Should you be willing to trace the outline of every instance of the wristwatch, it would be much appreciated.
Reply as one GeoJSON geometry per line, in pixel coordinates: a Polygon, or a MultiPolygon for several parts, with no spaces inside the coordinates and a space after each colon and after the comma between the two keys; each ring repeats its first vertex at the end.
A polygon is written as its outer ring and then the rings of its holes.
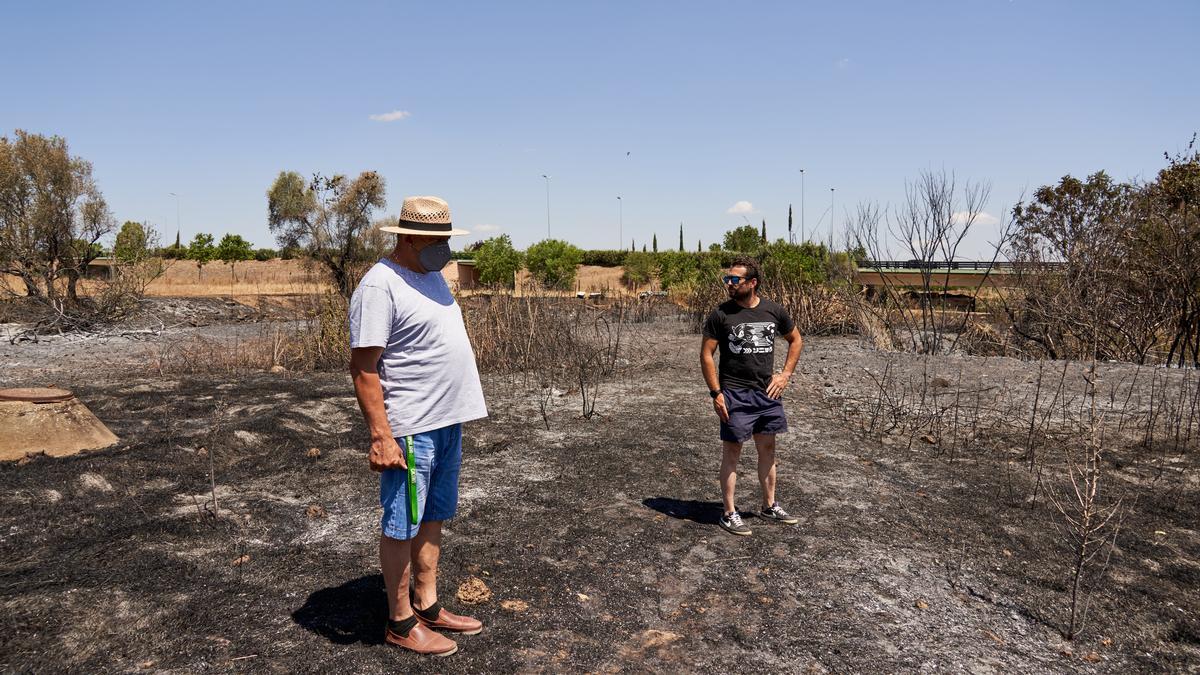
{"type": "Polygon", "coordinates": [[[721,393],[721,391],[719,390],[710,390],[710,397],[715,400],[721,393]]]}

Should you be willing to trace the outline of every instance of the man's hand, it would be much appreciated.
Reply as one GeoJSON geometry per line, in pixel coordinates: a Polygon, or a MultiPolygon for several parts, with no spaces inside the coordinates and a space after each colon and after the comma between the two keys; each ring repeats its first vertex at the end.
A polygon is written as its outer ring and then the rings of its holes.
{"type": "Polygon", "coordinates": [[[783,373],[775,373],[772,377],[768,385],[766,393],[771,399],[779,399],[789,384],[790,377],[783,373]]]}
{"type": "Polygon", "coordinates": [[[371,470],[379,472],[390,469],[407,469],[404,453],[394,438],[387,436],[372,439],[368,458],[371,470]]]}
{"type": "Polygon", "coordinates": [[[717,413],[722,422],[728,423],[729,419],[729,415],[724,398],[723,393],[719,393],[713,400],[714,411],[717,413]]]}

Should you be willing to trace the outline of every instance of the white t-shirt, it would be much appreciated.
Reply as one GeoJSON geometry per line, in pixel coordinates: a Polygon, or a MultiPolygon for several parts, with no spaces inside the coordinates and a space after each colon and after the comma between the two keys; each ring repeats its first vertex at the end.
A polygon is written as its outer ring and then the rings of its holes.
{"type": "Polygon", "coordinates": [[[400,437],[424,432],[488,416],[474,355],[459,307],[440,272],[417,273],[386,258],[381,260],[368,271],[352,296],[349,312],[350,345],[352,349],[362,347],[385,347],[378,366],[388,418],[394,437],[400,437]]]}

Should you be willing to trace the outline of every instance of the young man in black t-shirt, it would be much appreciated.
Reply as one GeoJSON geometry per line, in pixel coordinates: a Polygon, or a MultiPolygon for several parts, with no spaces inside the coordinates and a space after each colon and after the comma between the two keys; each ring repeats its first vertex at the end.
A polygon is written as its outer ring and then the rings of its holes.
{"type": "Polygon", "coordinates": [[[713,400],[714,409],[720,420],[722,455],[720,474],[724,512],[719,522],[722,528],[736,535],[751,535],[735,506],[736,467],[744,442],[753,437],[758,456],[758,475],[762,491],[761,517],[795,525],[798,520],[786,512],[775,499],[775,434],[787,431],[787,424],[781,398],[796,367],[802,348],[802,339],[790,316],[782,306],[757,295],[760,274],[756,261],[748,258],[737,258],[723,279],[730,299],[712,312],[704,324],[701,351],[702,372],[713,400]],[[790,344],[782,372],[774,373],[774,340],[780,336],[790,344]],[[719,369],[714,365],[713,354],[720,349],[719,369]]]}

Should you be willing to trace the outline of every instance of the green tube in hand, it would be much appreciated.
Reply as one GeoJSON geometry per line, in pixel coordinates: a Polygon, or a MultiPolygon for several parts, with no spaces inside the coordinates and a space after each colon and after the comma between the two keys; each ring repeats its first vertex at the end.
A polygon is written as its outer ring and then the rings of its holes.
{"type": "Polygon", "coordinates": [[[411,523],[415,526],[418,522],[418,500],[416,476],[415,456],[412,436],[405,436],[408,491],[411,523]]]}

